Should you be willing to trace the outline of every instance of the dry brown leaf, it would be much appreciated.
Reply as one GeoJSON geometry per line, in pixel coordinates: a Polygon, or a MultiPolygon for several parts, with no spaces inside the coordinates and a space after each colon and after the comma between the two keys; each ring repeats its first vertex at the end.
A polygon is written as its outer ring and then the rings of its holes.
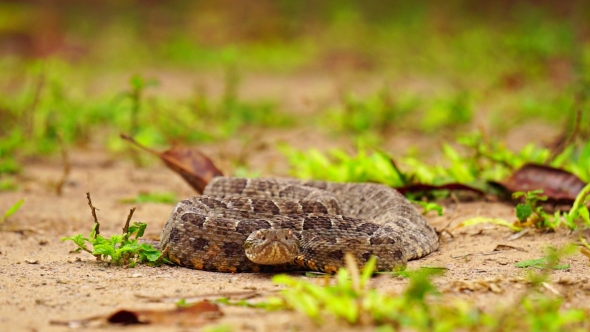
{"type": "Polygon", "coordinates": [[[199,326],[210,322],[222,316],[223,314],[217,305],[204,300],[196,303],[190,306],[167,311],[153,310],[120,310],[110,315],[107,319],[108,323],[125,325],[138,324],[157,324],[181,326],[199,326]]]}
{"type": "Polygon", "coordinates": [[[84,326],[101,325],[105,323],[112,324],[128,325],[143,324],[153,324],[179,326],[201,326],[211,322],[224,315],[217,305],[204,300],[187,307],[178,308],[171,310],[120,310],[108,316],[94,316],[83,319],[64,321],[54,320],[49,322],[54,325],[64,325],[72,328],[76,328],[84,326]]]}
{"type": "Polygon", "coordinates": [[[498,294],[504,291],[500,284],[501,280],[496,278],[492,279],[488,278],[489,279],[465,280],[456,280],[451,283],[450,289],[461,292],[468,290],[473,292],[477,291],[482,292],[486,292],[490,291],[498,294]]]}
{"type": "Polygon", "coordinates": [[[525,192],[539,189],[543,189],[543,195],[546,195],[550,201],[572,204],[577,195],[583,188],[586,184],[583,181],[573,174],[564,170],[543,165],[531,164],[526,164],[514,172],[511,177],[501,182],[489,182],[493,185],[495,185],[511,193],[519,191],[525,192]]]}

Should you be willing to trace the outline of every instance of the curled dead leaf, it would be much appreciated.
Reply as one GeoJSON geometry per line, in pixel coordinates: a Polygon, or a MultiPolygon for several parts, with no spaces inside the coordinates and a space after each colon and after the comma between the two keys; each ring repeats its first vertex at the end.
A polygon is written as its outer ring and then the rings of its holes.
{"type": "Polygon", "coordinates": [[[108,323],[125,325],[140,324],[157,324],[183,326],[198,326],[203,325],[223,315],[223,314],[217,305],[204,300],[187,307],[178,308],[173,310],[164,311],[158,310],[140,310],[136,311],[128,310],[120,310],[110,315],[107,319],[108,323]]]}
{"type": "Polygon", "coordinates": [[[110,324],[128,325],[145,324],[153,324],[177,326],[201,326],[211,322],[222,316],[223,313],[217,305],[205,300],[203,300],[190,306],[178,308],[171,310],[119,310],[107,316],[94,316],[86,318],[66,321],[54,320],[49,322],[54,325],[64,325],[73,328],[92,326],[100,326],[106,322],[110,324]]]}
{"type": "Polygon", "coordinates": [[[539,189],[543,189],[543,195],[547,196],[549,200],[560,203],[569,204],[573,203],[578,193],[583,189],[586,184],[579,178],[575,175],[564,170],[543,165],[531,164],[526,164],[517,170],[506,180],[499,182],[490,181],[490,184],[510,194],[519,191],[525,192],[539,189]]]}

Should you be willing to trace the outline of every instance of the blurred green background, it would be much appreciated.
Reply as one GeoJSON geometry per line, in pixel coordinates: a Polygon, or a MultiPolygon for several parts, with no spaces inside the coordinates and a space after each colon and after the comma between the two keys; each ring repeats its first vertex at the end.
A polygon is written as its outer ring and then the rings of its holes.
{"type": "Polygon", "coordinates": [[[489,74],[494,72],[509,83],[518,84],[518,77],[510,77],[521,73],[528,79],[553,77],[567,71],[564,67],[579,65],[571,62],[587,57],[589,5],[586,1],[449,1],[384,1],[380,0],[276,1],[251,0],[232,1],[4,1],[0,2],[0,44],[3,56],[34,58],[57,56],[79,65],[106,66],[110,69],[152,66],[191,68],[203,68],[235,62],[250,69],[266,70],[331,69],[340,66],[361,70],[391,70],[397,73],[435,73],[440,76],[489,74]]]}
{"type": "Polygon", "coordinates": [[[398,134],[452,136],[484,125],[487,132],[498,137],[531,122],[542,122],[558,131],[574,118],[574,109],[587,109],[590,51],[590,1],[428,1],[338,0],[316,1],[254,0],[232,1],[118,1],[62,0],[58,1],[0,1],[0,173],[17,171],[18,163],[15,157],[55,152],[59,135],[66,144],[83,147],[96,142],[116,152],[124,148],[117,133],[131,133],[145,144],[165,146],[172,143],[212,142],[232,137],[244,127],[291,128],[308,125],[322,127],[333,136],[377,146],[398,134]],[[287,90],[310,84],[301,78],[329,77],[334,83],[334,98],[324,102],[311,101],[310,111],[301,114],[261,87],[256,94],[239,93],[246,77],[285,77],[287,90]],[[189,93],[171,93],[158,84],[169,72],[189,79],[180,82],[189,93]],[[223,87],[217,95],[199,87],[197,76],[211,73],[223,87]],[[373,82],[362,94],[354,90],[366,80],[373,82]]]}

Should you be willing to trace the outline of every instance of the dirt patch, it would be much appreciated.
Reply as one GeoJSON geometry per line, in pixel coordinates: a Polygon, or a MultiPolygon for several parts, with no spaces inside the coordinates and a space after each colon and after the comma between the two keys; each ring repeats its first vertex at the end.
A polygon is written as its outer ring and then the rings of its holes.
{"type": "MultiPolygon", "coordinates": [[[[84,193],[91,192],[102,226],[102,233],[107,235],[119,233],[128,211],[134,205],[121,203],[121,199],[135,196],[144,191],[156,192],[173,191],[181,198],[193,195],[192,189],[177,176],[157,163],[139,170],[126,161],[115,161],[105,153],[88,151],[72,153],[72,172],[61,197],[56,196],[51,185],[61,174],[61,163],[56,160],[31,161],[26,165],[19,192],[0,192],[0,212],[22,197],[26,200],[22,208],[4,226],[15,231],[0,233],[0,326],[10,327],[10,331],[51,331],[66,330],[63,326],[50,325],[50,320],[69,320],[110,313],[122,308],[141,309],[174,307],[174,299],[198,297],[202,295],[229,292],[255,291],[263,294],[275,292],[279,287],[272,284],[268,274],[223,274],[166,266],[155,268],[143,266],[131,269],[104,266],[85,253],[72,254],[73,244],[60,242],[61,237],[90,231],[92,220],[84,193]],[[151,302],[155,298],[171,298],[163,302],[151,302]]],[[[446,204],[444,217],[429,214],[427,218],[437,230],[449,230],[441,238],[440,250],[422,259],[410,262],[408,268],[415,269],[421,266],[436,266],[449,268],[445,275],[436,279],[436,283],[446,296],[468,299],[480,308],[491,308],[500,305],[509,306],[527,287],[525,270],[514,267],[514,263],[522,260],[541,257],[545,246],[560,246],[576,240],[578,235],[562,231],[555,233],[542,233],[535,231],[510,242],[511,231],[498,226],[484,225],[456,229],[459,223],[471,217],[482,216],[512,220],[514,207],[500,203],[478,202],[454,202],[446,204]],[[509,245],[503,250],[495,251],[498,245],[509,245]]],[[[292,312],[270,312],[223,306],[225,315],[218,323],[233,326],[235,330],[269,331],[274,330],[307,330],[316,328],[311,322],[292,312]]],[[[570,269],[554,272],[550,283],[570,306],[590,308],[589,266],[587,257],[574,255],[564,259],[563,263],[570,264],[570,269]]],[[[157,236],[171,210],[172,205],[147,203],[138,205],[134,220],[148,223],[148,234],[157,236]]],[[[379,290],[396,293],[403,290],[407,280],[387,277],[379,282],[379,290]]],[[[133,330],[160,330],[160,327],[142,326],[133,330]]],[[[329,330],[333,323],[328,322],[324,329],[329,330]]]]}

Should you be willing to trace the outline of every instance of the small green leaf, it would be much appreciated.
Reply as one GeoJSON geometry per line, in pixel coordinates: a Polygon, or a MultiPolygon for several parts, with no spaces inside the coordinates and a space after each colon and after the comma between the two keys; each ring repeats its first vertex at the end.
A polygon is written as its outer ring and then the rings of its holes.
{"type": "Polygon", "coordinates": [[[150,262],[155,262],[161,257],[162,253],[151,245],[147,244],[141,244],[139,250],[139,254],[143,261],[143,258],[150,262]]]}
{"type": "Polygon", "coordinates": [[[518,220],[522,222],[526,221],[531,215],[532,215],[533,211],[532,207],[528,204],[518,204],[516,207],[516,215],[518,220]]]}
{"type": "Polygon", "coordinates": [[[181,298],[180,300],[175,303],[175,305],[179,308],[184,308],[189,307],[193,304],[188,303],[185,298],[181,298]]]}
{"type": "Polygon", "coordinates": [[[107,243],[102,243],[104,244],[99,244],[94,246],[93,254],[96,255],[102,255],[109,256],[113,258],[118,255],[115,255],[115,250],[112,245],[111,245],[107,243]]]}
{"type": "MultiPolygon", "coordinates": [[[[108,241],[110,243],[114,246],[118,245],[116,244],[121,244],[123,241],[124,236],[120,234],[115,234],[117,235],[112,235],[108,241]]],[[[98,237],[99,237],[103,238],[99,235],[98,237]]],[[[106,241],[106,240],[104,237],[103,239],[106,241]]]]}
{"type": "Polygon", "coordinates": [[[516,267],[523,268],[531,267],[541,269],[545,268],[549,268],[555,270],[565,270],[569,268],[571,266],[568,264],[564,264],[560,265],[556,264],[552,266],[548,266],[548,261],[546,257],[542,257],[544,258],[532,259],[523,261],[516,263],[515,264],[516,267]]]}
{"type": "Polygon", "coordinates": [[[525,192],[519,191],[512,193],[512,198],[515,199],[521,197],[525,195],[525,192]]]}
{"type": "Polygon", "coordinates": [[[577,209],[578,213],[587,225],[590,225],[590,214],[588,208],[585,206],[583,206],[577,209]]]}
{"type": "Polygon", "coordinates": [[[19,210],[21,206],[24,202],[24,199],[21,199],[14,204],[4,213],[4,218],[2,219],[6,220],[7,219],[19,210]]]}
{"type": "Polygon", "coordinates": [[[361,272],[360,285],[362,290],[362,288],[364,288],[368,281],[370,279],[376,268],[376,265],[377,259],[375,256],[371,256],[367,262],[366,263],[361,272]]]}
{"type": "Polygon", "coordinates": [[[90,241],[89,239],[84,237],[82,234],[80,234],[73,236],[69,237],[65,237],[61,238],[61,241],[64,242],[69,240],[74,242],[78,247],[83,248],[85,247],[85,243],[90,241]]]}
{"type": "Polygon", "coordinates": [[[136,239],[142,237],[144,234],[146,227],[147,229],[147,225],[146,223],[138,222],[134,222],[133,224],[129,226],[128,233],[129,234],[133,234],[137,232],[137,233],[135,237],[136,239]]]}

